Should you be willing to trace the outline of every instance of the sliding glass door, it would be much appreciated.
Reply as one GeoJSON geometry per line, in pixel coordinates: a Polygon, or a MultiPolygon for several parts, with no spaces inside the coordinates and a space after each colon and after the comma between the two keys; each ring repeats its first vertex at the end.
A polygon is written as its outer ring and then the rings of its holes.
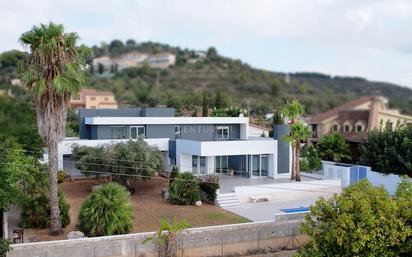
{"type": "Polygon", "coordinates": [[[268,176],[269,170],[269,155],[261,155],[261,176],[268,176]]]}
{"type": "Polygon", "coordinates": [[[220,174],[222,173],[226,174],[228,169],[228,156],[215,156],[215,172],[216,174],[220,174]]]}
{"type": "Polygon", "coordinates": [[[260,155],[252,155],[252,177],[260,177],[260,155]]]}

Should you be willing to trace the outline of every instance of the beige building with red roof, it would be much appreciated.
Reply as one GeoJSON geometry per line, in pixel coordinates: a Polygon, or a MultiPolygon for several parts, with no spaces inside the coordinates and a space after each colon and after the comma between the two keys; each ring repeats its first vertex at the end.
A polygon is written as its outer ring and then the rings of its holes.
{"type": "Polygon", "coordinates": [[[305,121],[309,126],[312,131],[312,136],[310,141],[315,142],[322,136],[334,132],[341,132],[347,141],[352,142],[360,142],[367,132],[375,128],[379,128],[380,123],[382,122],[386,123],[388,121],[392,123],[392,126],[396,126],[397,122],[401,122],[412,123],[412,116],[402,114],[397,110],[388,108],[388,101],[385,97],[379,96],[368,96],[353,100],[342,105],[325,112],[306,118],[305,121]]]}
{"type": "Polygon", "coordinates": [[[98,91],[94,89],[82,89],[79,95],[75,97],[70,100],[70,104],[73,108],[77,109],[81,108],[90,109],[118,109],[118,104],[113,93],[109,91],[98,91]]]}

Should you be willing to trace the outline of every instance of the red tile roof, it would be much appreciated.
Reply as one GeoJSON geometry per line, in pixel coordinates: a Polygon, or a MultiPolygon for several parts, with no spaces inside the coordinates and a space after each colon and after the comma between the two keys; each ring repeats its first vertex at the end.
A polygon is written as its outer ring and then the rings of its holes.
{"type": "Polygon", "coordinates": [[[360,105],[372,100],[372,99],[377,96],[366,96],[348,102],[340,106],[334,108],[322,113],[308,117],[308,118],[304,120],[308,123],[319,123],[331,117],[338,115],[339,112],[343,110],[349,109],[355,106],[360,105]]]}

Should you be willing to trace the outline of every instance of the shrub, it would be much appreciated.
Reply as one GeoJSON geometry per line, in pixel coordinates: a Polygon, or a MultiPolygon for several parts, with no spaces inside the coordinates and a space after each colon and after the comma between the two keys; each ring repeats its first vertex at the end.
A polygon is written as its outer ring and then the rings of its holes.
{"type": "Polygon", "coordinates": [[[179,174],[170,185],[170,199],[171,203],[181,205],[189,205],[193,204],[200,199],[199,190],[200,190],[199,185],[199,180],[190,172],[184,172],[186,173],[179,174]]]}
{"type": "Polygon", "coordinates": [[[92,193],[88,199],[82,205],[79,216],[79,221],[78,228],[88,236],[99,236],[119,234],[125,234],[130,232],[133,226],[133,212],[132,207],[129,201],[129,192],[122,186],[115,183],[109,183],[92,193]]]}
{"type": "Polygon", "coordinates": [[[404,246],[412,232],[411,228],[399,214],[404,211],[394,198],[393,199],[383,187],[374,187],[366,180],[361,180],[355,184],[345,188],[342,193],[327,199],[322,198],[312,205],[310,214],[305,216],[305,223],[302,224],[301,231],[310,237],[299,250],[296,256],[302,257],[317,256],[410,256],[410,253],[405,255],[401,254],[404,246]]]}
{"type": "Polygon", "coordinates": [[[309,165],[309,164],[308,160],[304,159],[301,159],[300,162],[300,170],[304,172],[311,172],[309,165]]]}
{"type": "MultiPolygon", "coordinates": [[[[49,219],[50,215],[50,211],[49,194],[46,192],[42,192],[35,197],[26,201],[22,205],[21,222],[21,226],[25,228],[48,228],[50,224],[49,219]]],[[[62,227],[66,227],[70,222],[69,212],[70,206],[65,199],[62,191],[60,190],[58,191],[59,203],[60,215],[62,227]]]]}
{"type": "Polygon", "coordinates": [[[302,171],[308,172],[312,172],[317,171],[322,169],[322,163],[320,157],[319,159],[319,154],[317,148],[312,145],[310,145],[302,148],[302,156],[303,158],[300,162],[300,167],[302,171]]]}
{"type": "Polygon", "coordinates": [[[176,178],[179,174],[178,168],[177,166],[173,166],[172,170],[171,170],[169,182],[171,184],[173,182],[174,178],[176,178]]]}
{"type": "Polygon", "coordinates": [[[219,182],[219,177],[214,175],[209,175],[202,179],[202,180],[199,185],[200,186],[200,190],[206,193],[207,201],[213,204],[216,199],[217,195],[217,191],[220,187],[219,182]]]}
{"type": "Polygon", "coordinates": [[[8,241],[2,238],[0,238],[0,257],[6,257],[7,253],[8,252],[12,249],[11,248],[8,241]]]}
{"type": "Polygon", "coordinates": [[[58,171],[57,175],[57,179],[59,184],[63,182],[66,177],[66,173],[62,170],[61,170],[59,171],[58,171]]]}

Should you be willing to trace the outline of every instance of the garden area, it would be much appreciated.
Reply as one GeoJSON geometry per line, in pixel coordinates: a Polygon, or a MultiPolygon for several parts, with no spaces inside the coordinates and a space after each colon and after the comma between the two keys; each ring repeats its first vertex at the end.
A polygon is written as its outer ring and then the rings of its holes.
{"type": "MultiPolygon", "coordinates": [[[[132,204],[134,218],[132,232],[143,232],[156,231],[159,227],[159,219],[165,218],[171,221],[175,216],[177,220],[185,220],[193,227],[197,227],[240,223],[250,221],[243,217],[236,215],[216,206],[210,204],[204,203],[200,206],[188,205],[175,205],[166,200],[161,197],[161,192],[162,188],[167,187],[168,182],[167,179],[160,177],[155,177],[148,181],[138,181],[131,183],[136,191],[130,198],[131,206],[132,204]]],[[[69,215],[71,222],[64,228],[64,232],[58,236],[50,236],[48,229],[27,229],[25,232],[27,237],[39,241],[62,239],[66,239],[67,232],[78,230],[76,226],[80,211],[81,206],[90,194],[92,185],[107,183],[105,179],[85,179],[71,182],[67,181],[60,184],[66,200],[70,205],[69,215]]]]}

